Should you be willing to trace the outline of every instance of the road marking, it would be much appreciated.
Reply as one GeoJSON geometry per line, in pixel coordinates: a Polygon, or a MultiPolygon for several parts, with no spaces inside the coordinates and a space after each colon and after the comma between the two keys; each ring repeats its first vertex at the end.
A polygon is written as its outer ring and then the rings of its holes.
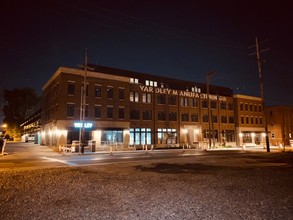
{"type": "Polygon", "coordinates": [[[63,160],[55,159],[55,158],[41,157],[43,159],[48,160],[54,162],[58,162],[72,166],[78,165],[75,163],[70,162],[63,160]]]}

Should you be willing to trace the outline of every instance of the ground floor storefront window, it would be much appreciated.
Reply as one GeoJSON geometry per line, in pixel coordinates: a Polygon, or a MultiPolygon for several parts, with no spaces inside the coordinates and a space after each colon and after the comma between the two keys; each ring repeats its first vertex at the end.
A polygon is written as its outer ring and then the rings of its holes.
{"type": "Polygon", "coordinates": [[[122,143],[123,141],[123,132],[122,128],[121,130],[114,129],[116,130],[103,130],[101,136],[101,142],[104,143],[122,143]]]}
{"type": "MultiPolygon", "coordinates": [[[[73,140],[79,140],[80,135],[80,131],[78,130],[68,130],[67,137],[67,144],[71,144],[73,140]]],[[[91,140],[91,131],[87,131],[87,130],[84,132],[81,131],[81,140],[82,139],[86,141],[91,140]],[[83,134],[84,136],[83,138],[82,136],[83,134]]]]}
{"type": "Polygon", "coordinates": [[[158,129],[157,130],[158,143],[160,144],[176,144],[177,142],[177,131],[176,129],[164,128],[160,128],[158,129]]]}
{"type": "Polygon", "coordinates": [[[152,132],[150,128],[130,128],[130,145],[137,145],[152,144],[152,132]]]}

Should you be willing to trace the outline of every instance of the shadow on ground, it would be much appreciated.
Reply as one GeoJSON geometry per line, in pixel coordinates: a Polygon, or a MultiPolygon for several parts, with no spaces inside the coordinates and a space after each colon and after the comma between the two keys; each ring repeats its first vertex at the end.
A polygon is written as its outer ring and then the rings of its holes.
{"type": "Polygon", "coordinates": [[[150,166],[145,166],[141,165],[135,167],[135,170],[138,170],[144,172],[152,172],[172,174],[181,173],[194,173],[213,172],[219,170],[223,168],[222,166],[217,166],[201,164],[202,163],[182,164],[178,164],[160,163],[156,163],[158,164],[153,164],[150,166]]]}

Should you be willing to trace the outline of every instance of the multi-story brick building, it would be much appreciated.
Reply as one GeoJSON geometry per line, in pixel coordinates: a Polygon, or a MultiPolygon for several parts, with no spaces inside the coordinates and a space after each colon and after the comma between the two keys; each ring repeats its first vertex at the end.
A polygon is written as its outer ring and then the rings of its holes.
{"type": "Polygon", "coordinates": [[[293,147],[293,107],[287,106],[272,106],[266,108],[266,114],[268,125],[268,129],[270,133],[269,139],[271,144],[277,146],[288,146],[291,144],[293,147]]]}
{"type": "Polygon", "coordinates": [[[236,141],[238,146],[259,146],[264,144],[265,140],[264,117],[264,115],[262,103],[262,99],[258,97],[244,95],[236,94],[234,95],[235,111],[235,115],[236,117],[235,124],[237,136],[237,140],[236,141]]]}
{"type": "Polygon", "coordinates": [[[64,67],[60,67],[51,78],[43,87],[42,116],[42,144],[56,146],[78,140],[81,126],[85,127],[85,140],[95,140],[98,146],[102,146],[107,143],[115,142],[119,143],[124,147],[151,144],[157,147],[163,147],[187,144],[202,147],[207,147],[208,139],[212,138],[217,145],[236,145],[234,101],[232,89],[216,86],[210,86],[209,95],[212,124],[208,125],[209,118],[208,113],[209,106],[206,85],[204,84],[163,77],[94,65],[89,65],[92,70],[87,72],[86,83],[86,96],[85,121],[81,124],[81,100],[83,88],[85,71],[81,69],[76,69],[64,67]],[[210,132],[213,137],[208,137],[210,132]]]}

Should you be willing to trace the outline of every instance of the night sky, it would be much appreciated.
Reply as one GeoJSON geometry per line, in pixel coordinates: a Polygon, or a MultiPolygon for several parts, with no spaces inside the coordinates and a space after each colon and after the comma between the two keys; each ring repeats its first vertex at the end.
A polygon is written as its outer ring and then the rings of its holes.
{"type": "Polygon", "coordinates": [[[255,45],[255,36],[262,42],[261,49],[270,49],[260,55],[264,58],[263,72],[265,100],[267,105],[293,105],[293,82],[292,78],[293,62],[292,9],[289,5],[289,1],[214,1],[130,0],[115,1],[111,0],[66,0],[36,1],[24,0],[20,1],[12,0],[0,2],[1,27],[0,42],[1,85],[2,89],[32,87],[41,95],[41,88],[45,83],[60,66],[77,67],[84,62],[85,47],[88,49],[88,59],[90,63],[157,75],[205,83],[207,72],[214,71],[218,73],[212,80],[212,84],[232,88],[235,93],[259,96],[259,83],[256,57],[248,55],[255,52],[255,48],[248,49],[250,45],[255,45]]]}

